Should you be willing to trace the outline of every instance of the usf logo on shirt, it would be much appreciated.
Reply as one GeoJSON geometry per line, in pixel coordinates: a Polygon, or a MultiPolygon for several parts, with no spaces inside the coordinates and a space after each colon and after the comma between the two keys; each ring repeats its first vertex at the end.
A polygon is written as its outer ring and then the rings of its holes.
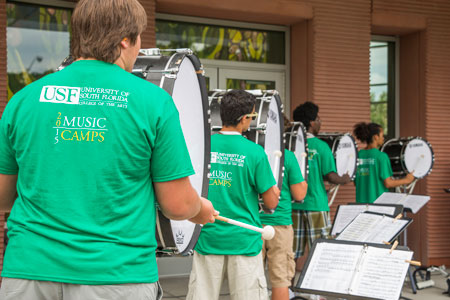
{"type": "Polygon", "coordinates": [[[44,102],[58,103],[69,104],[74,104],[78,105],[80,97],[80,87],[54,86],[44,86],[42,89],[39,102],[44,102]]]}

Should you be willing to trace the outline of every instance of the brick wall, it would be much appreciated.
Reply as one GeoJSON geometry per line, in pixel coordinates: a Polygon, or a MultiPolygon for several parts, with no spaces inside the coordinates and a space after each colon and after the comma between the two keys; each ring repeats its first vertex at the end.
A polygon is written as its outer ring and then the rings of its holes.
{"type": "MultiPolygon", "coordinates": [[[[419,53],[416,63],[419,67],[420,82],[424,87],[417,91],[422,100],[419,108],[423,114],[423,118],[418,119],[420,128],[424,135],[431,143],[435,152],[436,160],[434,170],[423,185],[422,192],[431,196],[431,200],[424,209],[423,216],[420,221],[420,228],[416,228],[420,235],[420,244],[426,254],[426,261],[431,264],[450,264],[450,219],[447,215],[450,211],[450,196],[444,192],[443,188],[450,187],[450,142],[449,138],[450,128],[449,116],[450,112],[450,89],[448,88],[450,80],[450,54],[448,50],[450,46],[450,2],[434,0],[426,1],[399,0],[395,1],[381,0],[373,0],[373,9],[374,13],[388,11],[392,13],[416,15],[426,19],[426,29],[418,33],[419,53]]],[[[409,99],[401,99],[401,102],[405,102],[405,108],[409,99]]],[[[408,128],[400,128],[407,132],[408,128]]]]}

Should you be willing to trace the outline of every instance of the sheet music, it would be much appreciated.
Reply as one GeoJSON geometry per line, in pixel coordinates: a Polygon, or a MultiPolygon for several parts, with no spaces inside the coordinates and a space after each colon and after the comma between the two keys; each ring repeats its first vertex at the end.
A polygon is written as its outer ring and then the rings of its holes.
{"type": "Polygon", "coordinates": [[[408,195],[406,198],[406,202],[405,207],[407,207],[411,209],[411,210],[414,214],[418,212],[430,199],[430,197],[429,196],[413,195],[408,195]]]}
{"type": "Polygon", "coordinates": [[[394,220],[392,217],[374,214],[365,213],[361,213],[352,221],[336,239],[337,240],[357,241],[359,242],[378,243],[389,242],[397,235],[408,222],[407,220],[394,220]]]}
{"type": "Polygon", "coordinates": [[[367,211],[371,211],[375,212],[389,215],[393,216],[396,208],[391,206],[384,206],[365,204],[359,205],[340,205],[339,208],[338,213],[335,218],[334,223],[332,230],[331,235],[335,235],[340,233],[356,216],[362,212],[367,211]]]}
{"type": "Polygon", "coordinates": [[[354,271],[362,254],[364,247],[361,245],[354,245],[330,243],[317,243],[300,288],[333,292],[335,293],[348,294],[349,288],[353,277],[354,271]]]}
{"type": "Polygon", "coordinates": [[[401,202],[406,198],[407,194],[401,193],[384,192],[383,194],[376,199],[374,203],[381,204],[403,204],[399,202],[401,202]]]}
{"type": "Polygon", "coordinates": [[[404,260],[411,260],[413,253],[410,251],[393,251],[391,254],[389,249],[378,248],[369,246],[363,259],[358,273],[355,277],[355,280],[350,293],[356,295],[390,300],[399,299],[400,294],[409,264],[404,260]]]}
{"type": "Polygon", "coordinates": [[[375,212],[392,216],[394,216],[395,211],[396,207],[390,206],[371,205],[369,203],[368,209],[367,211],[375,212]]]}
{"type": "Polygon", "coordinates": [[[399,204],[404,205],[405,208],[409,208],[415,214],[430,200],[430,196],[414,195],[409,195],[402,193],[398,193],[384,192],[380,197],[375,200],[375,203],[380,204],[399,204]]]}

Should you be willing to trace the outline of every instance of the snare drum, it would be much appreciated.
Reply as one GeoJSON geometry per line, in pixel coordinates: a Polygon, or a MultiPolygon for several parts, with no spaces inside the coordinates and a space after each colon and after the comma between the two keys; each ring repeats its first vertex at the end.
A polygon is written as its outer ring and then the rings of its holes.
{"type": "MultiPolygon", "coordinates": [[[[195,190],[203,197],[207,197],[209,164],[210,160],[210,132],[208,99],[205,80],[202,66],[199,60],[190,49],[179,49],[171,50],[168,55],[161,55],[161,49],[145,49],[140,51],[146,56],[138,56],[132,73],[161,87],[171,95],[178,110],[182,129],[191,160],[196,174],[189,177],[195,190]]],[[[202,227],[187,220],[181,221],[169,220],[158,209],[157,222],[157,231],[158,249],[173,254],[187,254],[191,253],[198,239],[202,227]]]]}
{"type": "Polygon", "coordinates": [[[426,176],[431,173],[434,162],[434,153],[430,143],[421,137],[410,137],[404,138],[391,139],[384,143],[380,150],[386,153],[390,159],[394,177],[402,177],[409,173],[414,172],[414,177],[418,179],[424,178],[426,176]]]}
{"type": "Polygon", "coordinates": [[[343,134],[341,133],[321,133],[316,137],[326,142],[330,147],[334,156],[336,164],[337,174],[341,176],[347,173],[353,181],[355,179],[358,161],[358,152],[357,145],[353,137],[348,133],[343,134]]]}
{"type": "Polygon", "coordinates": [[[306,130],[304,126],[301,122],[291,122],[292,126],[285,132],[286,138],[286,143],[285,145],[287,149],[293,152],[299,164],[305,182],[307,182],[308,173],[309,169],[308,158],[308,151],[306,130]]]}
{"type": "MultiPolygon", "coordinates": [[[[248,131],[243,133],[243,136],[260,145],[264,148],[269,160],[278,187],[281,191],[284,166],[284,149],[283,128],[284,124],[281,100],[277,91],[272,90],[268,91],[254,90],[248,90],[246,91],[256,96],[255,110],[258,114],[257,118],[251,121],[250,126],[248,131]],[[282,157],[275,157],[280,152],[282,157]]],[[[220,116],[220,100],[227,90],[215,90],[210,93],[209,99],[211,114],[211,126],[213,133],[220,131],[222,124],[220,116]]]]}

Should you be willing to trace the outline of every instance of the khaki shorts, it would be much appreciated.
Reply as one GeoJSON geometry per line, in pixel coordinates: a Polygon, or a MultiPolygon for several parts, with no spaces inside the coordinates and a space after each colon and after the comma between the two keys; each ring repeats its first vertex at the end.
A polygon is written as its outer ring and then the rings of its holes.
{"type": "Polygon", "coordinates": [[[0,293],[0,300],[46,300],[50,299],[55,300],[78,300],[97,299],[120,300],[158,300],[162,299],[162,290],[158,282],[152,283],[130,284],[104,285],[83,285],[62,283],[47,281],[28,280],[9,278],[3,278],[0,293]]]}
{"type": "Polygon", "coordinates": [[[263,262],[261,253],[255,256],[231,255],[202,255],[194,251],[193,265],[189,281],[189,291],[186,300],[215,300],[219,299],[220,291],[223,280],[227,277],[228,281],[231,300],[268,300],[268,295],[267,284],[264,272],[263,262]]]}
{"type": "Polygon", "coordinates": [[[293,249],[293,230],[292,225],[280,225],[278,226],[273,226],[275,230],[275,237],[271,240],[265,240],[263,246],[263,257],[268,266],[269,277],[272,287],[288,287],[291,285],[291,281],[295,274],[295,265],[293,249]]]}

